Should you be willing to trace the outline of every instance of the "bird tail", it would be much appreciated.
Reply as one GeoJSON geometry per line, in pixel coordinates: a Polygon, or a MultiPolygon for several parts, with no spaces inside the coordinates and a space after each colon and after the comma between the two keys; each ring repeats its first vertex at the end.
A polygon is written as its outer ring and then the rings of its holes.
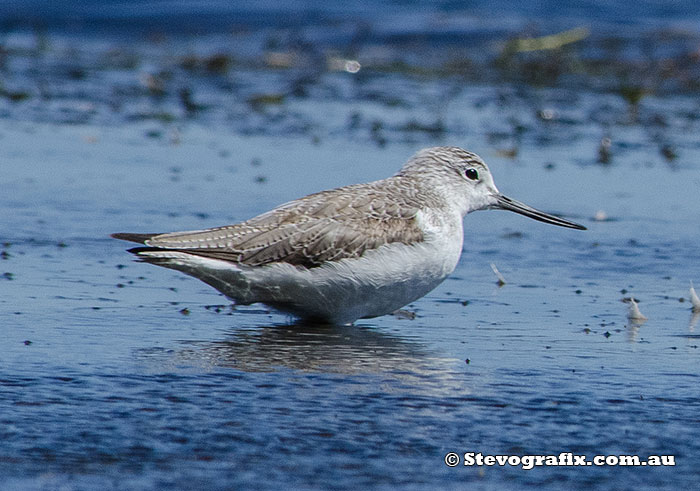
{"type": "Polygon", "coordinates": [[[134,242],[142,244],[145,244],[146,241],[160,234],[128,233],[115,233],[110,236],[116,239],[134,242]]]}

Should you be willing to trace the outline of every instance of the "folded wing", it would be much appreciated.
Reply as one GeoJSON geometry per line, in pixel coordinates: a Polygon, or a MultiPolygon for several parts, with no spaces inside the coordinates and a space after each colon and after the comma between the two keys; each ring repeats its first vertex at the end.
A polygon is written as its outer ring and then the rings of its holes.
{"type": "Polygon", "coordinates": [[[171,250],[253,266],[259,266],[274,262],[285,262],[297,266],[314,267],[329,261],[358,257],[366,251],[389,243],[398,242],[409,244],[422,241],[423,235],[415,220],[418,208],[410,203],[396,203],[383,199],[384,188],[375,188],[370,184],[346,187],[314,194],[288,203],[242,223],[205,230],[159,234],[113,234],[115,238],[143,243],[146,247],[131,249],[135,253],[158,250],[171,250]],[[364,192],[358,195],[355,188],[365,186],[364,192]]]}

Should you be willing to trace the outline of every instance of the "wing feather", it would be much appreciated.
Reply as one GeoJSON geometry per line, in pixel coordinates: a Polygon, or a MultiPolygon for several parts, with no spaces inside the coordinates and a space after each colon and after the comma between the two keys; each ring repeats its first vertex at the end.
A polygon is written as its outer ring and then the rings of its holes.
{"type": "Polygon", "coordinates": [[[318,193],[282,205],[268,212],[238,224],[204,230],[170,233],[151,236],[130,234],[121,234],[143,239],[143,243],[150,248],[182,251],[197,255],[226,260],[251,266],[258,266],[279,261],[306,267],[314,267],[328,261],[359,257],[366,251],[388,243],[399,242],[408,244],[423,241],[423,234],[416,222],[417,204],[408,200],[400,201],[388,196],[402,196],[401,192],[391,191],[389,179],[375,183],[349,186],[318,193]]]}

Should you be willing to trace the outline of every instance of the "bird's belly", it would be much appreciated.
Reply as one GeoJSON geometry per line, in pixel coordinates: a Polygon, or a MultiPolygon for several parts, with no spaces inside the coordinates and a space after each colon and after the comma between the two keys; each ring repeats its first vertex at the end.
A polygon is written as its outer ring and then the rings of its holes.
{"type": "Polygon", "coordinates": [[[444,243],[426,242],[410,245],[398,243],[387,244],[375,250],[367,251],[360,257],[332,261],[314,268],[301,268],[285,263],[274,263],[258,267],[248,267],[220,260],[191,255],[184,252],[156,251],[150,253],[169,260],[157,264],[187,273],[209,284],[238,303],[245,304],[260,302],[300,317],[341,324],[351,323],[356,319],[374,317],[390,313],[423,296],[433,289],[453,271],[461,255],[461,241],[444,243]]]}
{"type": "Polygon", "coordinates": [[[390,244],[373,251],[366,252],[362,257],[331,262],[315,268],[300,270],[289,265],[281,264],[266,266],[246,275],[256,291],[253,296],[259,301],[303,317],[311,317],[339,323],[349,323],[359,318],[374,317],[390,313],[423,296],[433,289],[454,270],[461,251],[461,243],[458,252],[431,244],[406,245],[402,244],[390,244]]]}

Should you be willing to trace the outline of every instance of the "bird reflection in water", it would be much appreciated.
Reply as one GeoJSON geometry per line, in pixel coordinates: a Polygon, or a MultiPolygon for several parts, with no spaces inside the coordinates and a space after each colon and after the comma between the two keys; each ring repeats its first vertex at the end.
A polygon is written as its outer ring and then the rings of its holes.
{"type": "MultiPolygon", "coordinates": [[[[170,363],[175,366],[184,364],[214,370],[218,367],[228,367],[247,372],[270,372],[288,369],[312,372],[350,374],[371,374],[392,373],[418,376],[438,370],[445,370],[448,365],[454,366],[456,360],[442,358],[432,354],[428,348],[407,336],[398,336],[379,331],[372,327],[324,325],[305,323],[259,327],[237,327],[224,339],[216,341],[185,340],[180,342],[183,348],[169,353],[170,363]]],[[[141,352],[147,358],[162,358],[163,352],[141,352]]],[[[162,365],[162,359],[158,363],[162,365]]]]}

